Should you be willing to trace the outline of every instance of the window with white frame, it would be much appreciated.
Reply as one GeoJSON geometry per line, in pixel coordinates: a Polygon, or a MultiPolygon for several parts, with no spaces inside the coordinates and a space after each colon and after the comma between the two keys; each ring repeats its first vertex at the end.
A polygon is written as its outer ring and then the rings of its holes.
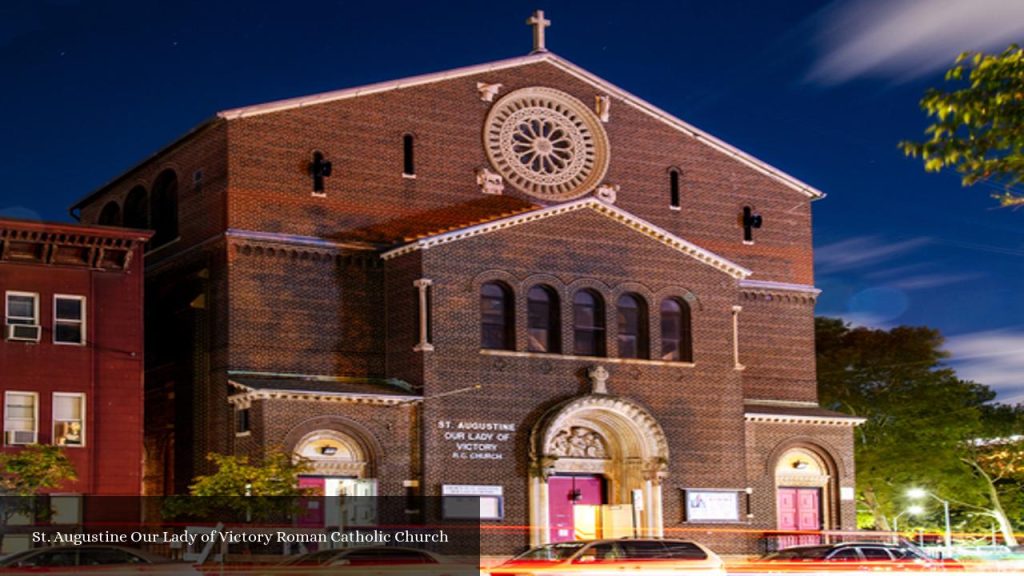
{"type": "Polygon", "coordinates": [[[7,325],[39,325],[38,294],[34,293],[9,291],[6,294],[5,321],[7,325]]]}
{"type": "Polygon", "coordinates": [[[85,439],[85,395],[80,393],[53,393],[53,444],[61,446],[83,446],[85,439]]]}
{"type": "Polygon", "coordinates": [[[85,344],[85,298],[80,296],[60,295],[54,295],[54,311],[53,342],[61,344],[85,344]]]}
{"type": "Polygon", "coordinates": [[[6,391],[5,395],[4,418],[5,445],[32,444],[36,442],[38,414],[38,395],[33,392],[6,391]]]}

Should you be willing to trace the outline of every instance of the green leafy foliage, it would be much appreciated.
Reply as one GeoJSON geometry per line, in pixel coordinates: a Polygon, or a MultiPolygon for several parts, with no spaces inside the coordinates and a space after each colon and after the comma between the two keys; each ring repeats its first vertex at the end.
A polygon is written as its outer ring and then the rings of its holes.
{"type": "Polygon", "coordinates": [[[215,518],[219,520],[264,520],[286,517],[295,511],[299,497],[312,495],[309,489],[299,488],[298,481],[300,475],[310,470],[309,462],[303,459],[293,460],[291,456],[279,450],[272,450],[258,463],[251,463],[248,456],[236,456],[211,453],[206,457],[217,469],[211,474],[197,477],[190,487],[190,496],[171,497],[164,501],[163,512],[166,517],[181,517],[186,516],[199,519],[215,518]]]}
{"type": "Polygon", "coordinates": [[[66,482],[77,480],[76,470],[60,446],[38,445],[29,446],[12,453],[0,453],[0,489],[5,495],[16,496],[34,496],[42,490],[58,488],[66,482]]]}
{"type": "Polygon", "coordinates": [[[190,493],[194,496],[298,496],[303,494],[302,489],[298,488],[298,476],[310,470],[306,461],[293,461],[289,455],[279,451],[271,451],[259,465],[252,464],[247,456],[230,456],[211,453],[206,457],[218,468],[213,474],[197,477],[190,487],[190,493]]]}
{"type": "Polygon", "coordinates": [[[824,407],[868,419],[855,430],[856,482],[861,527],[890,530],[890,520],[910,505],[905,492],[912,487],[922,487],[952,502],[961,525],[978,515],[1001,518],[1001,530],[1012,539],[1013,523],[1019,519],[1020,468],[1024,454],[1004,441],[986,440],[1011,438],[1024,420],[1021,409],[992,403],[995,393],[986,386],[958,378],[953,370],[942,364],[947,355],[942,349],[943,338],[936,329],[900,326],[889,331],[850,327],[838,319],[816,318],[816,336],[819,397],[824,407]]]}
{"type": "Polygon", "coordinates": [[[953,88],[948,91],[931,88],[919,103],[933,123],[925,131],[927,138],[924,142],[903,141],[899,145],[907,155],[922,158],[926,171],[939,171],[946,168],[953,168],[962,175],[962,183],[967,186],[986,181],[1000,185],[1002,190],[993,196],[1004,206],[1024,206],[1024,197],[1015,191],[1024,181],[1024,51],[1016,45],[1012,45],[1000,54],[994,55],[968,51],[960,55],[944,78],[953,88]]]}
{"type": "MultiPolygon", "coordinates": [[[[63,447],[37,444],[28,446],[15,452],[0,453],[0,526],[5,526],[15,515],[28,515],[40,520],[49,516],[51,512],[46,506],[40,507],[33,497],[46,490],[59,488],[66,483],[77,480],[77,474],[73,465],[64,452],[63,447]]],[[[2,542],[3,530],[0,530],[0,542],[2,542]]]]}

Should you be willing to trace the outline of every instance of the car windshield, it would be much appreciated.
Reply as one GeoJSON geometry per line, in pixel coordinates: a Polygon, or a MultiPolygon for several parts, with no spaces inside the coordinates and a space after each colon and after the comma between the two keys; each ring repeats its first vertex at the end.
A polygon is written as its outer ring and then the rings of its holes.
{"type": "Polygon", "coordinates": [[[584,542],[564,542],[549,544],[531,549],[513,558],[512,561],[558,561],[565,560],[569,558],[586,545],[584,542]]]}
{"type": "Polygon", "coordinates": [[[794,560],[817,559],[824,559],[832,548],[828,546],[815,546],[813,547],[791,548],[776,552],[767,556],[766,559],[773,560],[794,560]]]}
{"type": "Polygon", "coordinates": [[[897,559],[914,560],[927,560],[930,558],[921,551],[910,548],[890,548],[890,550],[897,559]]]}

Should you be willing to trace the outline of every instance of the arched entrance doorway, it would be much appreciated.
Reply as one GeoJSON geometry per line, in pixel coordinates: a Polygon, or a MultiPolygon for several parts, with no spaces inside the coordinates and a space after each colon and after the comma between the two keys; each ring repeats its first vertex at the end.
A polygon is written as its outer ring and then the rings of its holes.
{"type": "Polygon", "coordinates": [[[377,482],[373,475],[374,461],[367,444],[350,434],[333,429],[316,429],[302,436],[294,445],[293,454],[307,461],[310,465],[310,470],[299,478],[299,485],[325,497],[323,506],[312,506],[303,519],[302,524],[323,526],[362,525],[372,523],[375,518],[374,497],[377,493],[377,482]]]}
{"type": "MultiPolygon", "coordinates": [[[[834,497],[833,483],[835,476],[826,457],[811,447],[801,446],[787,449],[776,459],[775,472],[777,527],[779,531],[814,532],[829,529],[834,497]]],[[[780,535],[779,548],[822,542],[822,536],[815,534],[780,535]]]]}
{"type": "Polygon", "coordinates": [[[663,532],[661,481],[665,475],[669,456],[665,435],[659,424],[645,409],[628,399],[602,394],[591,394],[567,401],[553,408],[539,422],[531,433],[531,468],[530,491],[531,543],[536,544],[580,538],[610,537],[628,535],[661,536],[663,532]]]}

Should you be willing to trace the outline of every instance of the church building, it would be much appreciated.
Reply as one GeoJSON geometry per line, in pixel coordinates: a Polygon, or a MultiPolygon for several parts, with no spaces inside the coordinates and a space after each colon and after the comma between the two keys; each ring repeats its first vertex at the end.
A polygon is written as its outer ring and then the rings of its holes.
{"type": "Polygon", "coordinates": [[[509,553],[528,544],[634,534],[697,539],[724,553],[741,553],[807,540],[775,531],[855,529],[853,427],[861,421],[818,407],[815,376],[811,206],[825,194],[544,49],[544,13],[533,16],[534,51],[526,56],[387,82],[222,111],[73,206],[82,222],[155,229],[146,251],[146,494],[182,493],[195,475],[208,471],[207,453],[262,455],[277,449],[309,459],[313,470],[301,483],[333,494],[480,496],[484,553],[509,553]]]}

